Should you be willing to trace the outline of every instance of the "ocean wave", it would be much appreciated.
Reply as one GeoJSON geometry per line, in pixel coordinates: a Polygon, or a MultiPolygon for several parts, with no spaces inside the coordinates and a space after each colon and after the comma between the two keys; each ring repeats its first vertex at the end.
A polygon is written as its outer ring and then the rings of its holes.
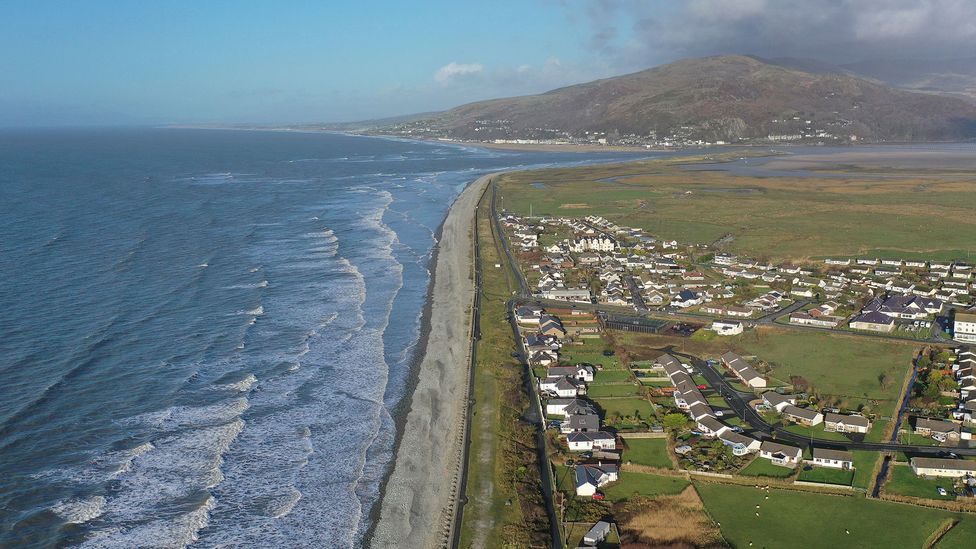
{"type": "Polygon", "coordinates": [[[290,514],[302,497],[302,492],[292,487],[282,494],[272,497],[266,506],[266,511],[267,515],[275,519],[283,517],[290,514]]]}
{"type": "Polygon", "coordinates": [[[241,392],[246,392],[250,390],[257,381],[257,377],[252,374],[249,374],[239,381],[218,386],[219,388],[224,389],[241,392]]]}
{"type": "Polygon", "coordinates": [[[82,524],[92,520],[102,515],[106,500],[104,496],[94,496],[89,498],[64,500],[60,501],[49,509],[64,520],[66,524],[82,524]]]}

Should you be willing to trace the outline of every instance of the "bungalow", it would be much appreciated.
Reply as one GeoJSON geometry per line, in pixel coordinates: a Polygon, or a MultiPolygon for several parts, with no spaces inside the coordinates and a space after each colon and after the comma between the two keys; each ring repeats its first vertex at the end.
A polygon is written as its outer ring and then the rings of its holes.
{"type": "Polygon", "coordinates": [[[808,426],[814,426],[823,422],[823,415],[819,412],[806,408],[802,408],[792,405],[786,405],[781,413],[787,418],[793,422],[808,426]]]}
{"type": "Polygon", "coordinates": [[[930,436],[933,438],[944,438],[948,440],[959,440],[961,429],[959,424],[941,420],[925,418],[916,418],[915,429],[914,433],[924,436],[930,436]]]}
{"type": "Polygon", "coordinates": [[[871,311],[859,315],[850,321],[849,325],[852,329],[873,331],[878,332],[889,333],[894,330],[895,324],[894,319],[886,315],[876,311],[871,311]]]}
{"type": "Polygon", "coordinates": [[[697,421],[697,429],[705,436],[711,438],[719,436],[723,432],[730,430],[730,427],[719,421],[715,418],[710,416],[706,416],[697,421]]]}
{"type": "Polygon", "coordinates": [[[547,336],[551,336],[562,339],[567,335],[561,323],[557,318],[550,315],[546,315],[541,318],[539,325],[539,333],[547,336]]]}
{"type": "Polygon", "coordinates": [[[707,401],[695,385],[682,383],[681,385],[677,386],[673,394],[675,405],[679,408],[685,410],[689,410],[694,404],[698,403],[707,404],[707,401]]]}
{"type": "Polygon", "coordinates": [[[574,366],[552,366],[548,368],[547,373],[548,377],[566,376],[577,380],[577,381],[592,382],[594,379],[594,369],[592,365],[586,364],[578,364],[574,366]]]}
{"type": "Polygon", "coordinates": [[[742,334],[744,329],[742,322],[738,321],[718,320],[714,320],[711,326],[711,330],[715,331],[718,335],[729,336],[742,334]]]}
{"type": "Polygon", "coordinates": [[[815,447],[812,452],[813,462],[816,465],[833,468],[844,469],[849,469],[853,468],[853,454],[847,451],[835,450],[815,447]]]}
{"type": "Polygon", "coordinates": [[[552,300],[584,303],[592,303],[592,298],[589,289],[567,289],[553,288],[541,292],[541,297],[552,300]]]}
{"type": "Polygon", "coordinates": [[[523,305],[515,309],[515,319],[519,324],[532,325],[538,325],[543,311],[542,307],[530,305],[523,305]]]}
{"type": "Polygon", "coordinates": [[[575,470],[576,488],[576,496],[591,497],[596,493],[598,489],[618,479],[618,467],[613,464],[584,464],[576,466],[575,470]]]}
{"type": "Polygon", "coordinates": [[[597,450],[612,450],[616,449],[616,439],[614,435],[610,433],[601,431],[595,432],[576,432],[570,433],[567,437],[567,443],[570,451],[575,451],[579,452],[597,450]]]}
{"type": "Polygon", "coordinates": [[[529,356],[529,362],[534,365],[549,366],[556,363],[558,360],[558,355],[554,350],[548,349],[543,350],[539,350],[532,352],[529,356]]]}
{"type": "Polygon", "coordinates": [[[739,456],[745,455],[749,453],[759,451],[761,442],[753,438],[731,430],[722,431],[717,438],[722,441],[725,445],[730,446],[734,455],[739,456]]]}
{"type": "Polygon", "coordinates": [[[976,461],[956,459],[917,457],[911,458],[911,466],[916,475],[921,476],[944,477],[955,477],[959,478],[969,476],[976,476],[976,461]]]}
{"type": "Polygon", "coordinates": [[[688,411],[690,417],[696,422],[706,417],[715,417],[714,413],[711,408],[707,404],[696,402],[693,405],[689,406],[688,411]]]}
{"type": "Polygon", "coordinates": [[[871,422],[866,418],[862,416],[852,415],[844,415],[833,413],[828,413],[824,415],[825,431],[829,432],[866,433],[870,430],[871,422]]]}
{"type": "Polygon", "coordinates": [[[671,303],[673,306],[681,308],[686,308],[699,305],[703,302],[703,297],[699,294],[690,290],[683,290],[672,298],[671,303]]]}
{"type": "Polygon", "coordinates": [[[539,385],[540,392],[547,393],[554,393],[557,397],[566,398],[575,397],[584,392],[577,384],[563,376],[561,377],[549,377],[540,380],[539,385]]]}
{"type": "Polygon", "coordinates": [[[738,355],[731,352],[727,352],[721,356],[722,363],[729,369],[745,384],[750,387],[757,388],[765,388],[767,383],[765,379],[743,359],[738,355]]]}
{"type": "Polygon", "coordinates": [[[767,406],[774,409],[778,412],[782,412],[788,405],[795,405],[796,401],[794,395],[783,395],[770,390],[762,394],[763,403],[767,406]]]}
{"type": "Polygon", "coordinates": [[[830,328],[836,327],[842,319],[838,317],[830,316],[814,316],[805,312],[795,312],[790,315],[790,324],[816,326],[830,328]]]}
{"type": "Polygon", "coordinates": [[[770,441],[763,441],[760,446],[760,457],[770,460],[773,464],[792,468],[797,466],[802,455],[802,449],[770,441]]]}
{"type": "Polygon", "coordinates": [[[598,521],[584,536],[582,540],[583,544],[587,546],[596,546],[605,539],[609,535],[611,528],[610,523],[603,521],[598,521]]]}

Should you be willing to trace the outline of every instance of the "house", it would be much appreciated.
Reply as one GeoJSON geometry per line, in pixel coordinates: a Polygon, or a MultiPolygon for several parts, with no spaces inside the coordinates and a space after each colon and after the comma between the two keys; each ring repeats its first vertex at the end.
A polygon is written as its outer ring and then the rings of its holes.
{"type": "Polygon", "coordinates": [[[592,303],[592,297],[588,289],[577,289],[551,288],[540,293],[541,297],[547,299],[570,302],[588,303],[592,303]]]}
{"type": "Polygon", "coordinates": [[[547,370],[547,376],[550,377],[564,376],[572,378],[578,381],[593,382],[595,371],[593,366],[588,364],[578,364],[574,366],[550,366],[547,370]]]}
{"type": "Polygon", "coordinates": [[[601,542],[609,535],[611,526],[608,522],[603,521],[599,521],[585,534],[582,540],[584,545],[591,546],[596,546],[601,542]]]}
{"type": "Polygon", "coordinates": [[[814,447],[812,452],[813,462],[815,465],[833,468],[844,469],[849,469],[853,468],[853,454],[849,452],[845,451],[814,447]]]}
{"type": "Polygon", "coordinates": [[[731,352],[727,352],[721,356],[722,363],[730,370],[746,385],[753,388],[765,388],[767,383],[765,379],[743,359],[738,355],[731,352]]]}
{"type": "Polygon", "coordinates": [[[597,414],[580,413],[567,416],[567,421],[563,421],[560,428],[561,432],[565,434],[576,432],[595,432],[600,430],[600,420],[597,414]]]}
{"type": "Polygon", "coordinates": [[[705,436],[711,438],[719,436],[723,432],[730,430],[730,427],[719,421],[715,418],[711,416],[707,416],[697,421],[697,429],[705,436]]]}
{"type": "Polygon", "coordinates": [[[871,422],[866,418],[862,416],[852,415],[845,415],[827,412],[824,416],[824,430],[828,432],[866,433],[870,430],[871,422]]]}
{"type": "Polygon", "coordinates": [[[852,329],[873,331],[878,332],[889,333],[894,330],[895,324],[894,319],[886,315],[876,311],[871,311],[859,315],[850,321],[849,325],[852,329]]]}
{"type": "Polygon", "coordinates": [[[969,343],[976,343],[976,312],[956,312],[953,324],[953,339],[960,342],[969,343]]]}
{"type": "Polygon", "coordinates": [[[796,467],[802,455],[802,448],[785,445],[767,440],[762,442],[760,446],[760,457],[770,460],[773,464],[788,467],[796,467]]]}
{"type": "Polygon", "coordinates": [[[943,302],[935,298],[910,295],[896,295],[883,298],[876,298],[866,305],[863,312],[875,311],[894,318],[917,320],[926,318],[930,315],[937,314],[943,309],[943,302]]]}
{"type": "Polygon", "coordinates": [[[699,305],[703,302],[703,297],[699,294],[690,290],[683,290],[671,299],[671,305],[681,308],[686,308],[699,305]]]}
{"type": "Polygon", "coordinates": [[[697,402],[688,407],[689,416],[696,422],[705,417],[715,417],[711,407],[706,404],[697,402]]]}
{"type": "Polygon", "coordinates": [[[976,461],[956,459],[917,457],[911,458],[911,466],[916,475],[920,476],[943,477],[955,477],[960,478],[968,476],[976,476],[976,461]]]}
{"type": "Polygon", "coordinates": [[[555,398],[547,401],[546,406],[546,416],[561,416],[566,417],[578,414],[597,414],[596,408],[590,402],[575,398],[555,398]]]}
{"type": "Polygon", "coordinates": [[[739,456],[745,455],[749,453],[759,451],[761,442],[753,438],[731,430],[722,431],[717,438],[726,445],[731,447],[734,455],[739,456]]]}
{"type": "Polygon", "coordinates": [[[741,321],[714,320],[710,328],[718,334],[718,335],[727,336],[737,335],[743,333],[743,325],[741,321]]]}
{"type": "Polygon", "coordinates": [[[575,470],[576,484],[576,492],[577,496],[590,497],[594,495],[598,489],[618,479],[618,466],[611,464],[583,464],[576,466],[575,470]]]}
{"type": "Polygon", "coordinates": [[[616,439],[614,435],[610,433],[602,431],[594,432],[574,432],[567,435],[567,443],[570,451],[575,451],[579,452],[597,450],[612,450],[616,448],[616,439]]]}
{"type": "Polygon", "coordinates": [[[796,423],[808,426],[814,426],[823,422],[823,415],[819,412],[805,408],[801,408],[794,405],[786,405],[782,411],[783,416],[796,423]]]}
{"type": "Polygon", "coordinates": [[[561,377],[549,377],[540,380],[539,385],[540,392],[547,393],[553,393],[558,397],[565,398],[569,398],[577,396],[582,393],[585,393],[585,388],[581,388],[576,383],[563,376],[561,377]]]}
{"type": "Polygon", "coordinates": [[[836,327],[842,319],[834,316],[815,316],[806,312],[795,312],[790,315],[790,324],[815,326],[831,328],[836,327]]]}
{"type": "Polygon", "coordinates": [[[530,325],[538,325],[543,311],[542,307],[531,305],[523,305],[515,309],[515,319],[519,324],[530,325]]]}
{"type": "Polygon", "coordinates": [[[762,394],[763,403],[770,408],[774,409],[778,412],[782,412],[784,408],[790,405],[795,405],[796,401],[794,395],[782,395],[773,391],[768,391],[762,394]]]}
{"type": "Polygon", "coordinates": [[[539,325],[539,333],[548,336],[552,336],[561,339],[566,336],[566,332],[558,318],[550,315],[545,315],[541,317],[539,325]]]}
{"type": "Polygon", "coordinates": [[[915,429],[915,433],[924,436],[930,436],[933,438],[943,438],[949,440],[959,440],[961,429],[959,424],[941,420],[925,418],[916,418],[915,429]]]}
{"type": "Polygon", "coordinates": [[[555,364],[558,360],[558,354],[553,349],[546,349],[544,350],[537,350],[532,352],[529,356],[529,362],[534,365],[549,366],[555,364]]]}

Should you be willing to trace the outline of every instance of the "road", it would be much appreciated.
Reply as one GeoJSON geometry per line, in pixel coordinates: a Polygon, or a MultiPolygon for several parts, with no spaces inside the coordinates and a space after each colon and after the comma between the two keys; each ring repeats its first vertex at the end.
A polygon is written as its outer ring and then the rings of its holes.
{"type": "Polygon", "coordinates": [[[633,276],[626,277],[630,290],[635,310],[639,313],[645,313],[649,311],[641,293],[641,289],[633,276]]]}
{"type": "Polygon", "coordinates": [[[976,455],[976,448],[953,448],[883,442],[879,443],[829,440],[806,437],[768,423],[747,403],[751,400],[755,400],[756,396],[750,392],[742,392],[734,388],[719,370],[710,364],[693,356],[679,353],[671,353],[677,356],[690,360],[712,388],[716,389],[732,410],[764,438],[776,440],[780,442],[789,442],[805,448],[812,445],[819,447],[844,450],[863,450],[903,452],[919,455],[937,456],[950,451],[960,455],[976,455]]]}

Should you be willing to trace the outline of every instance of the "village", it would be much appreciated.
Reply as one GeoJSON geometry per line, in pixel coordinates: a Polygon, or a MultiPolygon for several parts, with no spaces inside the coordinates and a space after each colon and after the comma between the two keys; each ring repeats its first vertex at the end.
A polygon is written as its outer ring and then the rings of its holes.
{"type": "MultiPolygon", "coordinates": [[[[672,493],[697,477],[819,491],[849,492],[924,505],[926,501],[957,501],[976,510],[976,451],[968,446],[976,429],[976,354],[966,346],[976,342],[976,313],[973,309],[974,266],[963,262],[853,258],[835,258],[783,264],[737,256],[714,247],[659,239],[637,228],[620,227],[599,216],[526,218],[502,212],[499,217],[513,261],[529,292],[511,311],[521,351],[532,372],[547,428],[547,448],[565,525],[597,517],[583,542],[593,546],[615,535],[616,525],[592,506],[641,494],[672,493]],[[629,348],[633,338],[675,337],[706,341],[713,346],[765,329],[825,336],[837,334],[860,340],[886,338],[914,346],[899,375],[910,376],[897,405],[887,412],[880,406],[831,401],[798,375],[783,379],[763,356],[744,356],[730,350],[699,355],[629,348]]],[[[879,378],[887,390],[893,381],[879,378]]]]}

